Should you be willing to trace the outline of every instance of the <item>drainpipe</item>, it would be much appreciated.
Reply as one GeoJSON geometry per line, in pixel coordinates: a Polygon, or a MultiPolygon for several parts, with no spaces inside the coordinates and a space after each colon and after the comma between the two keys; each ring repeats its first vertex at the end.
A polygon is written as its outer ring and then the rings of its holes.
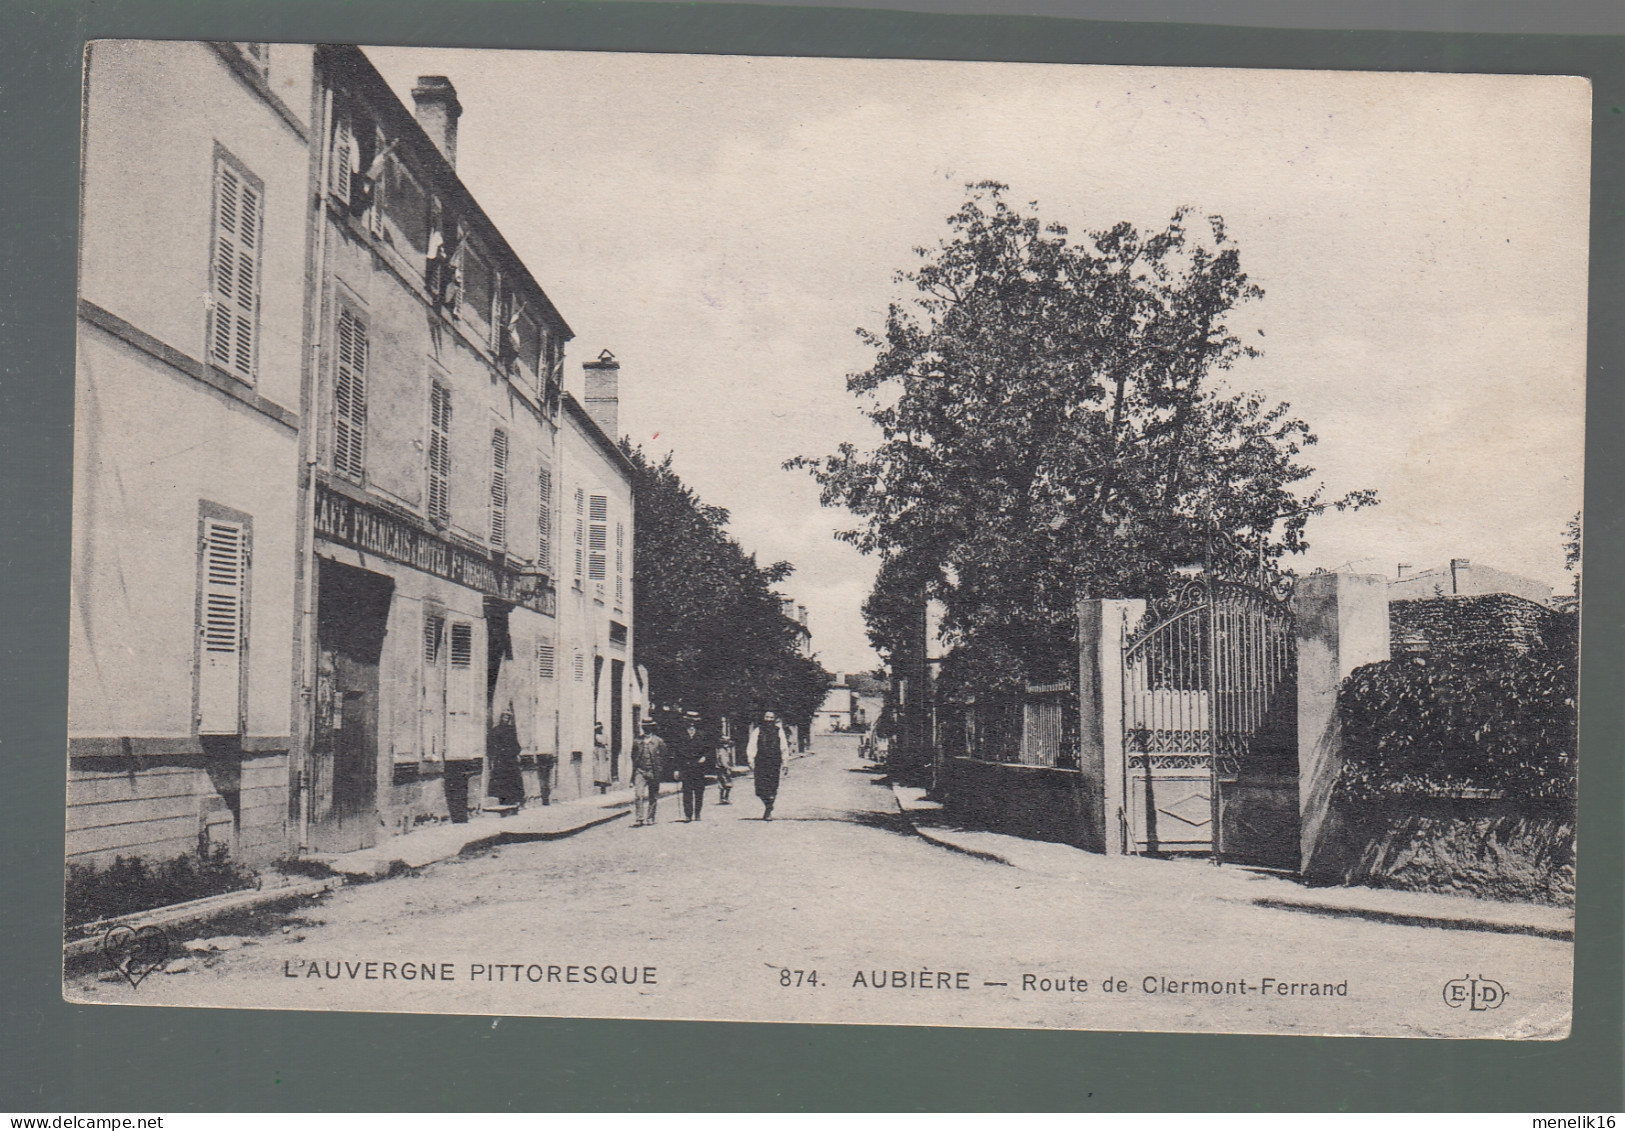
{"type": "Polygon", "coordinates": [[[300,530],[303,578],[299,594],[299,687],[296,738],[298,766],[298,850],[308,852],[311,803],[310,752],[314,737],[316,652],[316,593],[315,514],[318,417],[317,397],[326,311],[325,279],[328,242],[327,195],[330,176],[333,91],[317,73],[322,85],[321,109],[317,133],[321,154],[318,162],[319,176],[315,194],[316,250],[314,275],[315,297],[315,328],[301,394],[300,476],[302,488],[300,530]]]}

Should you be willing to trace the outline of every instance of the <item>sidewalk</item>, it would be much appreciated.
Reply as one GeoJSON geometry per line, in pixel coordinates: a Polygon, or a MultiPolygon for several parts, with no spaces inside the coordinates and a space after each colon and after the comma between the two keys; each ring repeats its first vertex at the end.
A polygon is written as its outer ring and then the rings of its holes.
{"type": "MultiPolygon", "coordinates": [[[[80,937],[65,941],[64,957],[75,958],[90,954],[102,945],[103,935],[110,927],[196,928],[223,917],[255,909],[263,905],[320,895],[344,885],[346,879],[365,880],[377,879],[491,846],[560,838],[626,816],[633,805],[633,791],[629,788],[545,807],[535,803],[509,816],[485,812],[462,824],[447,822],[390,838],[375,847],[338,854],[307,854],[300,859],[324,865],[333,875],[323,879],[291,879],[268,887],[245,889],[93,923],[80,928],[80,937]]],[[[669,783],[662,786],[661,797],[674,796],[681,787],[669,783]]]]}
{"type": "Polygon", "coordinates": [[[924,789],[891,785],[899,809],[919,836],[943,847],[1032,872],[1088,883],[1105,892],[1140,897],[1150,893],[1185,899],[1205,897],[1289,911],[1449,929],[1525,934],[1573,942],[1574,916],[1573,909],[1432,893],[1360,887],[1310,887],[1287,875],[1239,865],[1216,868],[1203,859],[1103,855],[1067,845],[978,830],[960,829],[942,818],[942,803],[926,800],[924,789]]]}
{"type": "MultiPolygon", "coordinates": [[[[534,800],[513,814],[482,813],[465,823],[444,822],[388,838],[375,847],[337,854],[311,854],[304,857],[326,865],[336,874],[356,878],[375,879],[497,845],[560,838],[628,815],[633,803],[633,790],[625,788],[572,801],[544,806],[534,800]]],[[[668,783],[662,786],[661,797],[673,796],[680,787],[668,783]]]]}

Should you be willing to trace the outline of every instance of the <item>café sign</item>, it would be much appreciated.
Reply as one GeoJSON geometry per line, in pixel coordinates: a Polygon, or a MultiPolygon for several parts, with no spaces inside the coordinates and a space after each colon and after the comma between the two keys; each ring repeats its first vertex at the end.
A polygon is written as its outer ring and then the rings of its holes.
{"type": "Polygon", "coordinates": [[[556,593],[544,577],[522,575],[382,509],[350,498],[318,483],[315,530],[320,537],[393,561],[550,616],[556,615],[556,593]]]}

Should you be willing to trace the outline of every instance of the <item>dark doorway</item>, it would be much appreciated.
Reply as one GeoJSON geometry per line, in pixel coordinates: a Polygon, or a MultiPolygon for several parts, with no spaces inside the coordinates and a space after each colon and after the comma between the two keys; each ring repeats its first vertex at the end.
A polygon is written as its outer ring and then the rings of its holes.
{"type": "Polygon", "coordinates": [[[611,665],[612,679],[610,702],[611,717],[609,726],[611,747],[611,772],[612,780],[619,781],[621,776],[619,772],[619,759],[624,738],[622,717],[624,698],[625,662],[620,660],[613,660],[611,665]]]}
{"type": "Polygon", "coordinates": [[[503,665],[513,661],[513,649],[509,623],[510,605],[487,597],[484,603],[487,646],[485,778],[485,809],[515,809],[522,804],[524,795],[519,743],[514,715],[517,705],[508,697],[498,700],[498,689],[512,686],[503,680],[503,665]]]}
{"type": "Polygon", "coordinates": [[[317,851],[340,852],[373,846],[377,837],[379,664],[394,584],[391,578],[318,557],[317,668],[314,721],[309,762],[309,843],[317,851]]]}

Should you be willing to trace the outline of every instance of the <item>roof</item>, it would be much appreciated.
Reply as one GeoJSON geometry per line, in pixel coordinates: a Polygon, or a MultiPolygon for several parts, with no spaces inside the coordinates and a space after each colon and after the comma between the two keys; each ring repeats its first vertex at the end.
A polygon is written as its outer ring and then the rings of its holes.
{"type": "Polygon", "coordinates": [[[629,481],[636,477],[636,468],[619,447],[570,393],[566,391],[561,398],[567,414],[582,427],[584,434],[626,474],[629,481]]]}
{"type": "Polygon", "coordinates": [[[467,189],[448,160],[358,46],[338,44],[317,45],[317,68],[351,83],[368,98],[369,108],[381,115],[386,132],[401,139],[403,149],[410,153],[416,166],[434,178],[437,191],[454,198],[460,217],[474,220],[483,247],[495,254],[539,303],[548,318],[568,340],[575,334],[521,259],[467,189]]]}

